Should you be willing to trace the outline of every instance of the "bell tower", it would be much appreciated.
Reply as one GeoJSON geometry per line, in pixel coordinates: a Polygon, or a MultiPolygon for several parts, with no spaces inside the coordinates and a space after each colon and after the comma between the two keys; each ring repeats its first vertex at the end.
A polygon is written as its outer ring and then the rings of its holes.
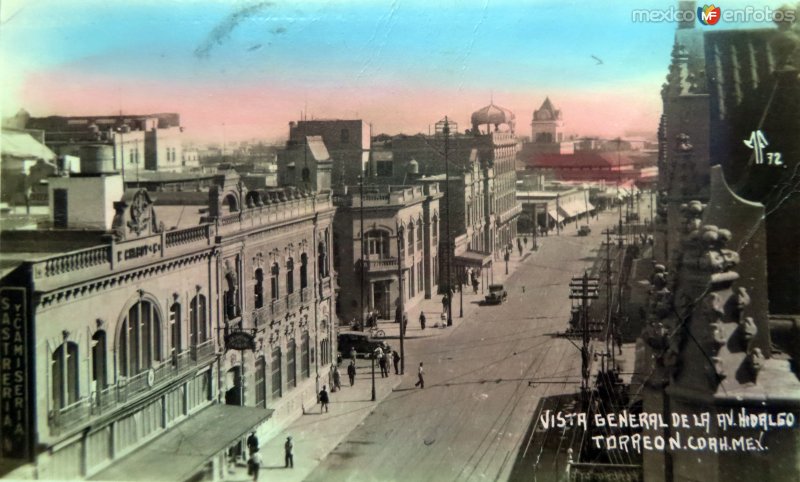
{"type": "Polygon", "coordinates": [[[534,111],[531,125],[532,133],[531,139],[533,143],[542,144],[548,144],[557,143],[563,141],[563,123],[561,111],[554,108],[549,98],[547,96],[543,103],[539,109],[534,111]]]}

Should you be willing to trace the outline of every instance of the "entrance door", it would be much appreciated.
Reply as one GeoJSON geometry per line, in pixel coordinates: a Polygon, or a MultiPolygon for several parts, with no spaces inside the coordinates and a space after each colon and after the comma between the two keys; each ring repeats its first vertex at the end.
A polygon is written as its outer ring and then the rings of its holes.
{"type": "Polygon", "coordinates": [[[390,319],[392,315],[390,308],[389,281],[379,281],[374,283],[374,296],[373,305],[380,314],[380,319],[390,319]]]}
{"type": "Polygon", "coordinates": [[[241,376],[240,367],[232,367],[227,373],[227,386],[230,387],[226,392],[225,397],[225,403],[229,405],[242,405],[242,395],[241,376]]]}

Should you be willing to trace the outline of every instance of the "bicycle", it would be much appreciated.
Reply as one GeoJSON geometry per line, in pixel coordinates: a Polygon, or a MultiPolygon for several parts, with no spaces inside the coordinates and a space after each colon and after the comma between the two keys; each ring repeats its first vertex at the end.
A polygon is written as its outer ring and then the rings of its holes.
{"type": "Polygon", "coordinates": [[[368,332],[371,338],[382,338],[386,336],[385,331],[381,329],[380,330],[377,326],[373,326],[368,329],[368,332]]]}

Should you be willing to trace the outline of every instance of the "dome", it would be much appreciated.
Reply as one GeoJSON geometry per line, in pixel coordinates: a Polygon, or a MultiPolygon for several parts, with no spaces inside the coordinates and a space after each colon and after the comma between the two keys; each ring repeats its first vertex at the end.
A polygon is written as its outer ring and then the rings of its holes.
{"type": "Polygon", "coordinates": [[[513,123],[515,116],[513,112],[509,110],[491,103],[491,104],[480,109],[474,112],[471,117],[471,123],[475,125],[492,124],[490,125],[509,124],[513,123]]]}

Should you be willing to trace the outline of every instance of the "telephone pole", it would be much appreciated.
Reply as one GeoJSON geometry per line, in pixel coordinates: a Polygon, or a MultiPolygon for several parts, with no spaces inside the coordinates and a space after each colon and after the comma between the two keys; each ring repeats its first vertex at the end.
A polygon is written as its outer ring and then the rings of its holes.
{"type": "Polygon", "coordinates": [[[598,278],[590,277],[585,270],[583,277],[574,277],[570,283],[570,293],[569,298],[581,300],[581,306],[582,344],[581,348],[582,370],[582,383],[581,387],[583,406],[587,410],[589,387],[590,372],[589,359],[589,342],[588,303],[589,299],[598,299],[598,278]]]}

